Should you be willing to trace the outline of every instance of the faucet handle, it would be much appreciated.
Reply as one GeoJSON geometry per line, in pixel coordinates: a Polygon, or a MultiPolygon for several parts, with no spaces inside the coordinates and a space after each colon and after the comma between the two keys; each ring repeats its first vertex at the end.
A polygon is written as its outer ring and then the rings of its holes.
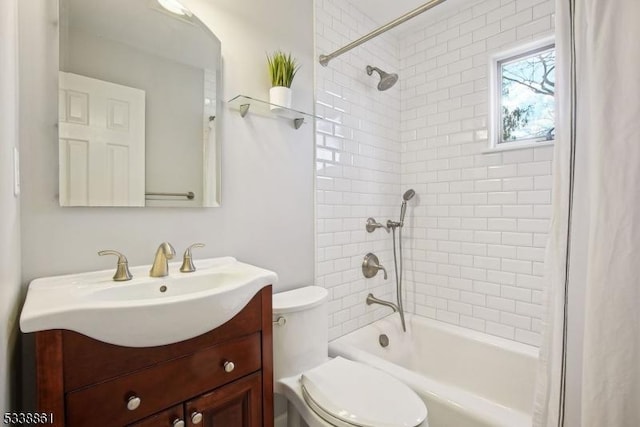
{"type": "Polygon", "coordinates": [[[194,272],[196,269],[194,265],[192,260],[192,256],[191,252],[192,248],[201,248],[206,245],[202,243],[196,243],[189,246],[185,251],[183,257],[183,263],[180,269],[181,272],[185,273],[194,272]]]}
{"type": "Polygon", "coordinates": [[[118,256],[118,259],[116,272],[113,277],[113,281],[127,281],[133,279],[128,267],[128,261],[126,257],[121,253],[117,251],[113,250],[103,250],[98,252],[99,256],[109,255],[113,255],[118,256]]]}
{"type": "Polygon", "coordinates": [[[386,225],[377,222],[374,218],[371,217],[367,219],[366,223],[366,227],[365,227],[367,232],[371,233],[376,230],[375,229],[379,228],[383,228],[389,234],[390,230],[389,226],[384,226],[386,225]]]}
{"type": "Polygon", "coordinates": [[[364,258],[362,265],[362,271],[365,278],[372,278],[377,274],[379,270],[382,270],[384,274],[384,278],[386,281],[388,277],[387,270],[379,263],[379,259],[376,255],[372,253],[368,253],[364,258]]]}

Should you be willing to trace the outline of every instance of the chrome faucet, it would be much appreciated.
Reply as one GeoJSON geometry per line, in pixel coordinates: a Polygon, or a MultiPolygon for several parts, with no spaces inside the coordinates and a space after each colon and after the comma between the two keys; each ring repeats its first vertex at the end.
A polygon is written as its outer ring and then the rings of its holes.
{"type": "Polygon", "coordinates": [[[371,293],[369,293],[366,300],[367,305],[378,304],[391,308],[394,312],[399,312],[398,306],[394,303],[377,298],[371,293]]]}
{"type": "Polygon", "coordinates": [[[172,245],[167,242],[161,243],[156,252],[153,264],[150,271],[150,277],[164,277],[168,275],[169,271],[168,264],[168,260],[172,259],[175,254],[175,250],[172,245]]]}
{"type": "Polygon", "coordinates": [[[367,219],[366,226],[366,230],[370,233],[372,233],[375,229],[380,228],[384,228],[387,233],[391,232],[389,227],[377,222],[374,218],[371,217],[367,219]]]}
{"type": "Polygon", "coordinates": [[[133,276],[131,274],[128,267],[128,262],[126,257],[121,253],[117,251],[111,250],[103,250],[98,252],[98,255],[102,256],[107,255],[113,255],[118,256],[118,259],[116,272],[113,277],[113,281],[126,281],[131,280],[133,276]]]}
{"type": "Polygon", "coordinates": [[[391,308],[394,312],[398,312],[400,316],[401,320],[401,325],[404,332],[406,332],[406,326],[405,322],[404,313],[402,309],[397,305],[391,302],[387,301],[377,298],[371,293],[369,293],[366,299],[366,305],[379,304],[391,308]]]}
{"type": "Polygon", "coordinates": [[[181,273],[188,273],[196,271],[196,268],[193,263],[192,256],[192,252],[191,254],[193,248],[201,248],[205,246],[203,243],[195,243],[187,248],[184,253],[183,258],[183,263],[180,269],[181,273]]]}
{"type": "MultiPolygon", "coordinates": [[[[368,253],[365,257],[362,266],[363,273],[366,278],[370,278],[375,276],[380,269],[384,272],[384,279],[387,280],[387,271],[379,262],[377,256],[372,253],[368,253]]],[[[378,304],[391,308],[395,312],[399,313],[403,330],[406,332],[406,327],[403,308],[400,304],[397,305],[391,302],[376,298],[373,294],[369,293],[366,300],[367,305],[378,304]]]]}

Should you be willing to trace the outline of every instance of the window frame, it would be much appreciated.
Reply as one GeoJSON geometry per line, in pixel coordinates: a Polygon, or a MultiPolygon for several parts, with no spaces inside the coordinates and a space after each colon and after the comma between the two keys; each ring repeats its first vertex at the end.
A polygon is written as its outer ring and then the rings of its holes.
{"type": "MultiPolygon", "coordinates": [[[[540,146],[553,144],[554,140],[549,140],[537,138],[530,138],[513,141],[502,141],[502,113],[501,109],[502,89],[502,63],[509,62],[532,55],[539,51],[545,50],[551,48],[556,48],[555,41],[555,37],[552,35],[532,41],[526,43],[522,43],[509,49],[501,51],[491,56],[489,61],[489,124],[488,128],[489,132],[489,151],[499,151],[540,146]]],[[[554,118],[557,118],[557,110],[554,118]]]]}

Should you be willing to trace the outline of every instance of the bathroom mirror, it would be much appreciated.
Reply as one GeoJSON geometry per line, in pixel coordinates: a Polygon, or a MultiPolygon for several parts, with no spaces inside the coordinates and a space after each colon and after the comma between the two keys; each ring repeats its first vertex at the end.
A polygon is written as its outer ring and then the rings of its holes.
{"type": "Polygon", "coordinates": [[[59,0],[59,198],[61,206],[145,206],[208,207],[219,206],[220,162],[216,123],[220,121],[221,44],[217,37],[194,15],[174,0],[59,0]]]}

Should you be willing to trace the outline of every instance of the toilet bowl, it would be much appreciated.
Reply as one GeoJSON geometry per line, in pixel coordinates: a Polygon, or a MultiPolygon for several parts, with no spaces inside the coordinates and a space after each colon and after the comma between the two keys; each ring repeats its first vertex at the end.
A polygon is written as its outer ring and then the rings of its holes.
{"type": "Polygon", "coordinates": [[[288,401],[288,427],[301,427],[306,425],[310,427],[406,427],[427,426],[427,409],[423,402],[408,386],[386,373],[366,365],[338,357],[334,359],[328,359],[328,331],[327,292],[324,288],[309,286],[273,295],[274,345],[274,374],[275,392],[286,397],[288,401]]]}

